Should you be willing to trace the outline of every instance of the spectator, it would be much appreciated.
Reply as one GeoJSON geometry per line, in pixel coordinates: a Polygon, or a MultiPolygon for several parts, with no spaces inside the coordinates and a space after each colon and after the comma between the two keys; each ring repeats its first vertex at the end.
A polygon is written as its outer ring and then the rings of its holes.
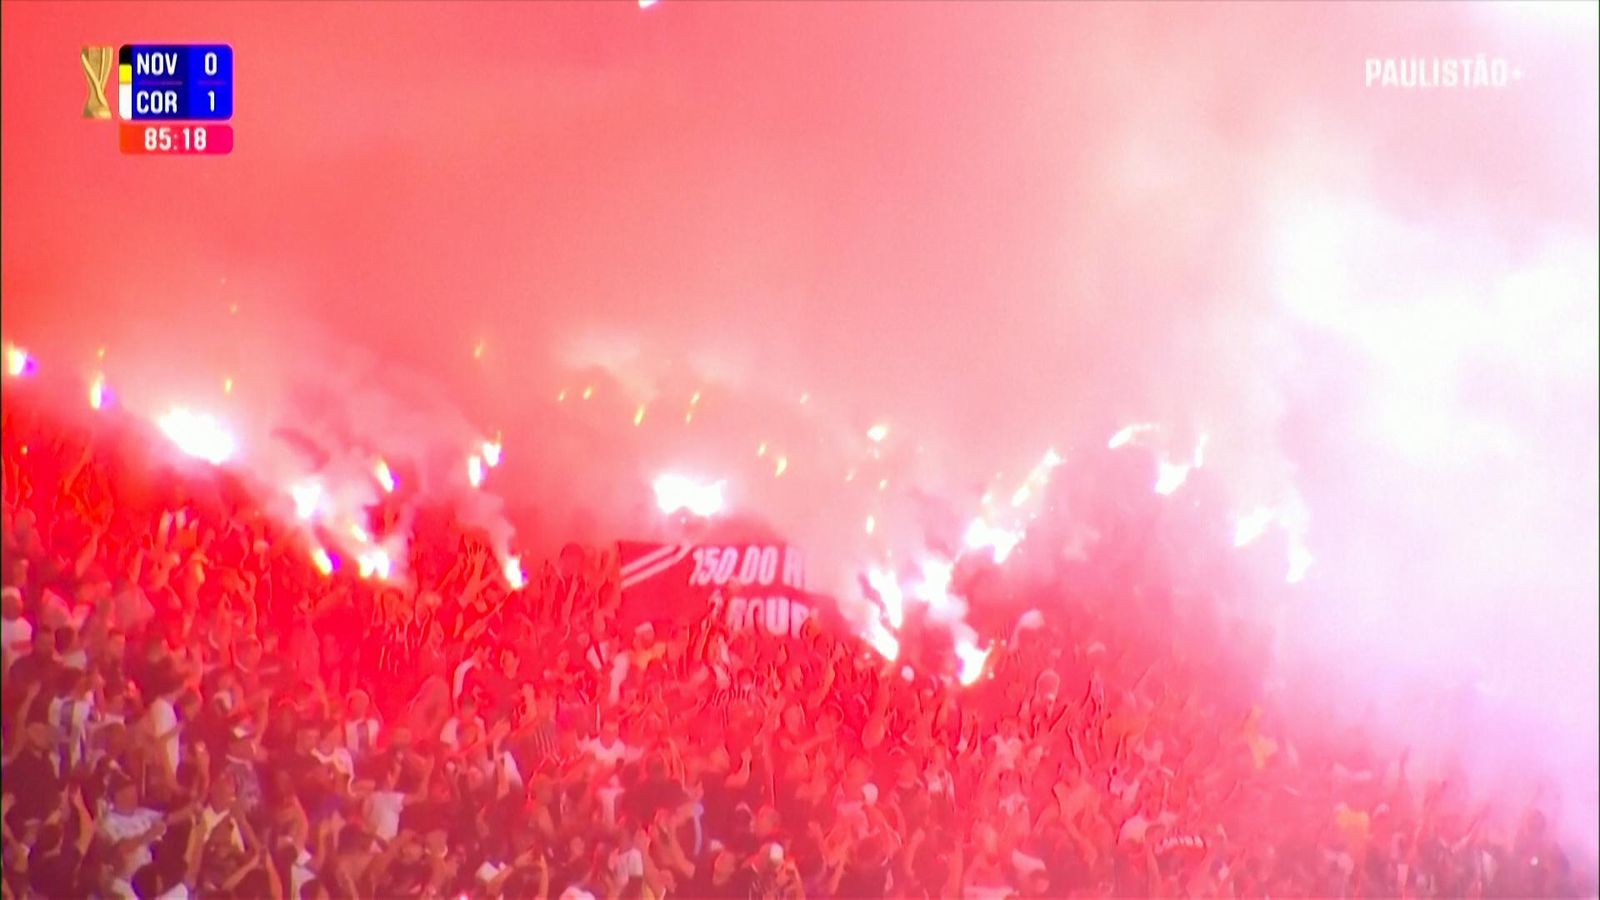
{"type": "Polygon", "coordinates": [[[379,590],[347,572],[326,579],[242,497],[232,507],[200,490],[92,505],[55,499],[143,475],[136,451],[71,444],[20,456],[8,431],[3,539],[4,883],[8,896],[363,898],[384,896],[651,897],[1210,895],[1567,895],[1593,891],[1536,815],[1500,842],[1447,791],[1384,775],[1380,766],[1274,732],[1270,716],[1232,705],[1195,661],[1152,637],[1076,610],[1018,629],[988,667],[994,677],[969,687],[885,665],[869,650],[809,620],[800,638],[785,642],[712,619],[616,633],[617,587],[593,554],[569,544],[535,586],[514,592],[498,578],[486,545],[463,528],[435,549],[418,539],[417,591],[379,590]],[[88,476],[63,482],[80,456],[88,476]]]}

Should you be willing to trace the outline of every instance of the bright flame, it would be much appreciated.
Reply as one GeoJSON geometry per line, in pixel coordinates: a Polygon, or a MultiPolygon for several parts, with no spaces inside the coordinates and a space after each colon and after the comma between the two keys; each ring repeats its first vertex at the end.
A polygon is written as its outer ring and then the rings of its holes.
{"type": "Polygon", "coordinates": [[[1108,449],[1117,449],[1129,443],[1140,435],[1156,429],[1157,425],[1145,423],[1139,423],[1126,426],[1114,434],[1108,443],[1108,449]]]}
{"type": "Polygon", "coordinates": [[[589,400],[593,395],[594,390],[592,386],[586,386],[582,393],[582,400],[589,400]]]}
{"type": "Polygon", "coordinates": [[[319,572],[324,576],[329,576],[334,571],[335,567],[333,560],[325,549],[319,546],[313,549],[312,554],[312,561],[319,572]]]}
{"type": "Polygon", "coordinates": [[[1234,547],[1241,547],[1249,545],[1263,535],[1273,522],[1277,515],[1275,510],[1269,507],[1260,507],[1240,519],[1235,528],[1234,541],[1234,547]]]}
{"type": "Polygon", "coordinates": [[[231,394],[234,384],[233,378],[229,377],[225,377],[223,386],[225,394],[231,394]]]}
{"type": "Polygon", "coordinates": [[[889,427],[885,424],[877,424],[868,429],[867,435],[870,440],[876,443],[882,442],[887,436],[889,432],[889,427]]]}
{"type": "Polygon", "coordinates": [[[763,442],[758,445],[756,453],[758,457],[763,457],[766,455],[768,447],[767,443],[763,442]]]}
{"type": "Polygon", "coordinates": [[[996,563],[1003,563],[1021,540],[1021,533],[994,526],[979,518],[972,521],[964,535],[964,544],[970,550],[991,549],[996,563]]]}
{"type": "Polygon", "coordinates": [[[865,528],[866,534],[871,535],[875,532],[875,517],[869,514],[866,518],[865,523],[865,528]]]}
{"type": "Polygon", "coordinates": [[[982,676],[993,648],[980,648],[968,639],[957,640],[955,651],[960,661],[958,672],[958,680],[964,686],[971,686],[982,676]]]}
{"type": "Polygon", "coordinates": [[[192,412],[181,407],[175,407],[158,420],[158,425],[164,434],[185,454],[201,459],[213,465],[219,465],[233,456],[236,448],[234,438],[220,422],[209,416],[192,412]]]}
{"type": "Polygon", "coordinates": [[[294,485],[289,489],[295,505],[296,515],[299,519],[309,521],[315,516],[320,506],[323,493],[322,485],[314,480],[308,480],[294,485]]]}
{"type": "Polygon", "coordinates": [[[723,481],[702,484],[680,475],[667,473],[658,476],[652,484],[658,506],[663,513],[670,515],[684,509],[696,516],[709,517],[722,511],[725,505],[723,481]]]}
{"type": "Polygon", "coordinates": [[[96,373],[89,387],[88,395],[91,408],[97,410],[102,408],[104,401],[104,396],[105,390],[103,374],[96,373]]]}
{"type": "Polygon", "coordinates": [[[644,404],[640,404],[636,409],[636,411],[633,417],[633,424],[637,426],[641,425],[645,417],[646,407],[644,404]]]}
{"type": "Polygon", "coordinates": [[[638,0],[640,10],[641,9],[647,9],[657,4],[660,0],[638,0]]]}
{"type": "Polygon", "coordinates": [[[1039,490],[1043,489],[1048,482],[1052,470],[1063,463],[1063,457],[1053,448],[1049,448],[1036,466],[1031,469],[1024,482],[1012,495],[1010,504],[1014,507],[1021,507],[1039,490]]]}
{"type": "Polygon", "coordinates": [[[891,627],[897,629],[902,626],[904,618],[904,599],[902,590],[897,580],[891,572],[877,568],[868,571],[867,575],[868,583],[879,596],[884,608],[884,613],[891,627]]]}
{"type": "Polygon", "coordinates": [[[503,574],[510,587],[514,590],[519,590],[525,586],[526,579],[521,566],[520,557],[512,556],[505,561],[503,568],[503,574]]]}
{"type": "Polygon", "coordinates": [[[877,652],[887,660],[893,661],[898,658],[900,650],[899,640],[880,622],[875,621],[870,624],[864,637],[868,644],[877,652]]]}
{"type": "Polygon", "coordinates": [[[384,459],[380,459],[375,462],[373,473],[377,481],[386,493],[393,493],[396,488],[396,480],[384,459]]]}
{"type": "Polygon", "coordinates": [[[557,402],[560,403],[565,401],[567,394],[567,390],[563,389],[558,392],[557,398],[557,402]]]}
{"type": "Polygon", "coordinates": [[[782,477],[788,467],[788,461],[786,456],[779,456],[776,463],[774,477],[782,477]]]}
{"type": "Polygon", "coordinates": [[[1191,470],[1202,467],[1204,459],[1204,452],[1209,440],[1209,435],[1202,434],[1199,439],[1191,463],[1170,463],[1163,460],[1158,464],[1158,478],[1154,489],[1158,494],[1170,495],[1185,483],[1191,470]]]}
{"type": "Polygon", "coordinates": [[[484,461],[491,468],[496,467],[501,463],[503,447],[498,437],[495,441],[484,441],[481,448],[481,454],[484,461]]]}
{"type": "Polygon", "coordinates": [[[916,591],[917,596],[937,611],[944,611],[950,608],[952,599],[949,594],[949,589],[953,575],[953,565],[950,561],[935,559],[925,559],[921,565],[922,580],[916,591]]]}
{"type": "Polygon", "coordinates": [[[1314,557],[1298,535],[1291,533],[1288,570],[1285,581],[1291,584],[1298,583],[1303,580],[1307,571],[1314,562],[1314,557]]]}
{"type": "Polygon", "coordinates": [[[472,487],[476,488],[482,485],[485,475],[485,469],[483,459],[479,456],[475,454],[470,456],[467,461],[467,466],[469,482],[472,487]]]}
{"type": "Polygon", "coordinates": [[[5,348],[6,369],[8,376],[17,377],[27,374],[31,371],[31,357],[25,349],[8,343],[5,348]]]}
{"type": "Polygon", "coordinates": [[[383,580],[389,579],[392,571],[392,562],[387,552],[381,548],[374,548],[364,553],[358,558],[359,574],[363,579],[375,576],[383,580]]]}
{"type": "Polygon", "coordinates": [[[699,404],[701,397],[701,392],[695,391],[690,399],[690,405],[694,406],[699,404]]]}
{"type": "Polygon", "coordinates": [[[1184,484],[1192,467],[1185,463],[1174,464],[1163,461],[1158,465],[1158,476],[1154,489],[1156,493],[1163,495],[1170,495],[1184,484]]]}
{"type": "Polygon", "coordinates": [[[371,539],[370,533],[363,527],[360,524],[352,523],[349,527],[348,531],[353,539],[361,543],[368,543],[371,539]]]}

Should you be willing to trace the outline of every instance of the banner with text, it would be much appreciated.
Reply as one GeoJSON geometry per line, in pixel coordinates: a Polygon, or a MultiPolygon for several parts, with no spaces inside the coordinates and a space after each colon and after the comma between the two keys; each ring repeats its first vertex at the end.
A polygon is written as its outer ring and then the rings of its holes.
{"type": "Polygon", "coordinates": [[[762,544],[685,545],[624,541],[619,543],[622,596],[621,617],[626,628],[645,622],[660,624],[695,622],[711,610],[732,630],[757,630],[775,636],[798,637],[806,620],[816,613],[818,598],[805,590],[804,556],[799,549],[786,545],[762,544]]]}

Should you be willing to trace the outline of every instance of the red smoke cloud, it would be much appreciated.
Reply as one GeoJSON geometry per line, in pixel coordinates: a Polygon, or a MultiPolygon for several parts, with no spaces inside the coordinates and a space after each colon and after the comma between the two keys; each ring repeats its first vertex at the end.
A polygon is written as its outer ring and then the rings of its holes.
{"type": "Polygon", "coordinates": [[[416,456],[504,431],[508,461],[493,477],[529,540],[645,527],[654,472],[688,466],[730,481],[728,499],[853,570],[875,550],[860,525],[872,513],[877,548],[920,533],[916,504],[893,499],[903,483],[969,512],[985,488],[1009,490],[1046,447],[1096,446],[1129,421],[1164,422],[1184,455],[1199,434],[1242,511],[1298,491],[1306,501],[1318,574],[1292,597],[1283,652],[1298,665],[1331,650],[1361,697],[1398,677],[1492,683],[1532,712],[1575,803],[1594,804],[1594,699],[1595,665],[1596,511],[1596,48],[1592,6],[1214,6],[672,4],[627,4],[5,4],[3,329],[49,366],[105,372],[128,404],[233,403],[263,421],[286,414],[304,381],[344,393],[358,437],[408,441],[416,456]],[[121,158],[112,124],[83,121],[79,45],[160,40],[230,42],[236,51],[236,150],[226,159],[121,158]],[[1365,83],[1368,59],[1484,56],[1513,63],[1523,76],[1502,90],[1405,91],[1365,83]],[[881,501],[868,474],[846,483],[876,422],[891,423],[881,501]],[[554,400],[598,385],[586,413],[554,400]]]}

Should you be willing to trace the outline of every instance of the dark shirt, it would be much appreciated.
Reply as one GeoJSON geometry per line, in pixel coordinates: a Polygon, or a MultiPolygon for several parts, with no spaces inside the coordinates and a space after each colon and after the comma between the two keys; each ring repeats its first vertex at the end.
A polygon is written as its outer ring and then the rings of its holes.
{"type": "Polygon", "coordinates": [[[842,897],[884,897],[887,891],[888,865],[884,864],[862,866],[854,864],[847,865],[839,882],[838,895],[842,897]]]}
{"type": "Polygon", "coordinates": [[[660,779],[650,778],[629,789],[621,798],[621,808],[641,823],[650,823],[658,811],[674,809],[683,804],[688,798],[682,787],[669,779],[660,779]]]}
{"type": "Polygon", "coordinates": [[[85,895],[85,891],[80,882],[79,871],[82,860],[75,846],[63,845],[54,852],[46,854],[35,852],[29,858],[29,879],[33,890],[52,900],[64,900],[85,895]]]}
{"type": "Polygon", "coordinates": [[[42,819],[58,806],[63,787],[50,757],[31,748],[23,751],[6,766],[4,777],[6,790],[14,794],[16,800],[10,816],[12,821],[19,823],[34,819],[42,819]]]}

